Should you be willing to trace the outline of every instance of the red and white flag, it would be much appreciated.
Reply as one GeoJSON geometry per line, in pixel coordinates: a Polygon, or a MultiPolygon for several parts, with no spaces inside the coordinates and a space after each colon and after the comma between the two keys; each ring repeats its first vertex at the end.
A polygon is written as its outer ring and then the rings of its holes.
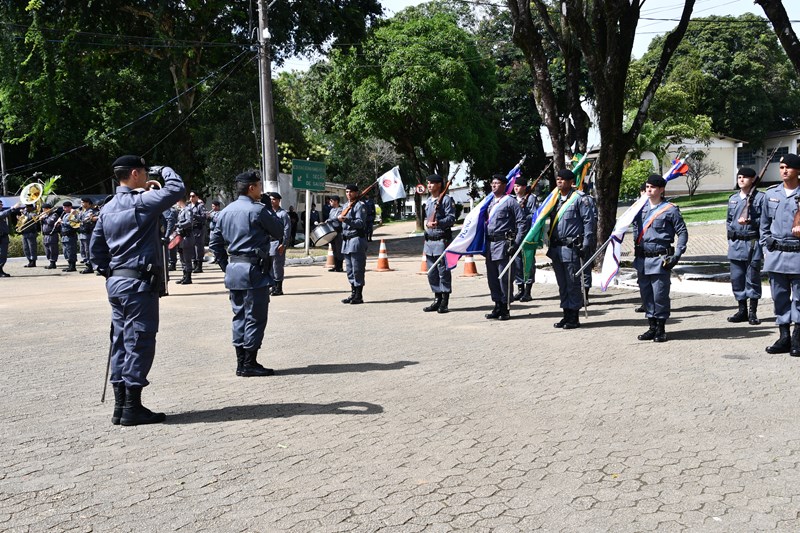
{"type": "Polygon", "coordinates": [[[378,178],[378,181],[382,202],[387,202],[399,199],[405,198],[406,195],[402,180],[399,171],[399,167],[396,166],[378,178]]]}

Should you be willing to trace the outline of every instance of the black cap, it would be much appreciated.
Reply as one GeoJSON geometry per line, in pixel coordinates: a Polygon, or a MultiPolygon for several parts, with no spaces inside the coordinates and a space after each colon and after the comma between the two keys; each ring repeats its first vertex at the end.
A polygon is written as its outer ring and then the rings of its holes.
{"type": "Polygon", "coordinates": [[[789,168],[796,169],[800,169],[800,155],[790,153],[785,155],[781,158],[780,163],[784,164],[789,168]]]}
{"type": "Polygon", "coordinates": [[[235,181],[242,183],[256,183],[260,181],[260,176],[258,171],[252,170],[248,170],[236,176],[235,181]]]}
{"type": "Polygon", "coordinates": [[[574,173],[570,170],[566,169],[560,169],[557,174],[557,178],[559,178],[563,180],[567,180],[574,181],[575,179],[574,173]]]}
{"type": "Polygon", "coordinates": [[[436,174],[430,174],[426,179],[428,183],[443,183],[443,179],[440,175],[436,174]]]}
{"type": "Polygon", "coordinates": [[[272,198],[280,200],[282,199],[281,195],[277,192],[271,192],[267,194],[272,198]]]}
{"type": "Polygon", "coordinates": [[[213,200],[211,203],[212,205],[219,206],[221,205],[221,202],[218,200],[213,200]]]}
{"type": "Polygon", "coordinates": [[[339,195],[332,195],[328,198],[331,200],[334,200],[338,202],[342,201],[339,195]]]}
{"type": "Polygon", "coordinates": [[[737,174],[746,177],[755,178],[757,174],[755,170],[751,168],[747,167],[743,167],[741,168],[740,168],[737,174]]]}
{"type": "Polygon", "coordinates": [[[81,198],[81,202],[92,203],[92,202],[91,198],[85,197],[83,198],[81,198]]]}
{"type": "Polygon", "coordinates": [[[45,202],[47,203],[43,203],[42,208],[45,209],[52,208],[52,204],[45,202]]]}
{"type": "Polygon", "coordinates": [[[527,178],[521,175],[520,175],[516,177],[515,184],[518,185],[527,185],[527,178]]]}
{"type": "Polygon", "coordinates": [[[349,183],[351,184],[346,184],[345,189],[347,191],[359,191],[359,188],[357,184],[349,183]]]}
{"type": "Polygon", "coordinates": [[[147,168],[143,157],[132,155],[125,155],[120,157],[115,160],[112,166],[114,170],[120,169],[147,168]]]}
{"type": "Polygon", "coordinates": [[[495,174],[493,175],[492,176],[492,181],[497,180],[501,181],[505,183],[508,181],[506,175],[502,174],[495,174]]]}
{"type": "Polygon", "coordinates": [[[654,173],[649,175],[646,183],[652,186],[662,188],[666,186],[666,181],[661,175],[654,173]]]}
{"type": "Polygon", "coordinates": [[[67,200],[68,201],[63,202],[62,206],[65,207],[72,207],[73,205],[71,201],[67,200]]]}

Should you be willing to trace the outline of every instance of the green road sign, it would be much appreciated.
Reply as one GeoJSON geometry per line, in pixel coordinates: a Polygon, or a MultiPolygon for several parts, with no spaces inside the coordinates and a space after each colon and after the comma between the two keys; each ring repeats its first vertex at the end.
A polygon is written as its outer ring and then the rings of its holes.
{"type": "Polygon", "coordinates": [[[293,187],[296,189],[301,189],[313,191],[324,191],[325,187],[326,168],[325,163],[321,162],[294,159],[292,167],[293,187]]]}

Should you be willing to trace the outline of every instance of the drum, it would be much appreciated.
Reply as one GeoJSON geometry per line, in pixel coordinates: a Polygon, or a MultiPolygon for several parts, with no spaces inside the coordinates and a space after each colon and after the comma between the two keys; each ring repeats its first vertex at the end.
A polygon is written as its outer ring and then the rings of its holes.
{"type": "Polygon", "coordinates": [[[325,246],[334,240],[338,233],[332,224],[326,222],[315,227],[313,231],[310,234],[310,241],[314,247],[318,247],[325,246]]]}

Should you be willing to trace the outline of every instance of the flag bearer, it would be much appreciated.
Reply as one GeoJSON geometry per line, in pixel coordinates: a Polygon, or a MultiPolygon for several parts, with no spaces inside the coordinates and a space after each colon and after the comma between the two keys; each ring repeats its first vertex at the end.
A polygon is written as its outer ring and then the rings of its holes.
{"type": "MultiPolygon", "coordinates": [[[[429,196],[424,207],[425,224],[424,245],[424,252],[428,269],[437,261],[452,240],[452,233],[451,229],[455,221],[455,206],[452,197],[443,193],[443,180],[441,176],[434,174],[427,177],[429,196]]],[[[451,272],[446,266],[445,261],[439,261],[436,267],[428,273],[428,282],[434,294],[434,300],[432,304],[424,308],[424,312],[448,313],[449,297],[452,290],[451,277],[451,272]]]]}

